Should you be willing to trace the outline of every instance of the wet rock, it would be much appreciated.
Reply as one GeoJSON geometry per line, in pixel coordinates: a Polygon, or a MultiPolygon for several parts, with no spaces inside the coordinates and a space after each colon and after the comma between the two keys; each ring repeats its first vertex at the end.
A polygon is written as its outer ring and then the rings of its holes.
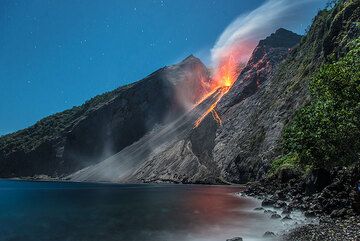
{"type": "Polygon", "coordinates": [[[304,212],[305,217],[309,218],[313,218],[317,216],[316,215],[314,211],[308,211],[304,212]]]}
{"type": "Polygon", "coordinates": [[[331,183],[331,178],[330,173],[328,170],[319,168],[312,171],[310,173],[306,178],[306,194],[308,195],[321,191],[327,186],[331,183]]]}
{"type": "Polygon", "coordinates": [[[279,171],[278,176],[279,180],[283,183],[286,183],[293,179],[295,179],[299,177],[301,173],[293,168],[284,168],[279,171]]]}
{"type": "Polygon", "coordinates": [[[337,217],[343,217],[347,214],[347,210],[344,208],[341,209],[332,211],[330,215],[330,217],[334,218],[337,217]]]}
{"type": "Polygon", "coordinates": [[[266,231],[263,236],[265,238],[271,238],[275,237],[275,234],[274,233],[270,231],[266,231]]]}
{"type": "Polygon", "coordinates": [[[256,211],[260,211],[265,209],[262,207],[257,207],[253,209],[256,211]]]}
{"type": "Polygon", "coordinates": [[[283,218],[281,219],[284,221],[292,220],[293,219],[289,216],[291,215],[287,215],[283,218]]]}
{"type": "Polygon", "coordinates": [[[271,216],[271,219],[277,219],[281,218],[281,215],[274,213],[276,214],[272,214],[271,216]]]}
{"type": "Polygon", "coordinates": [[[282,201],[278,201],[272,206],[275,208],[282,208],[286,206],[287,206],[286,202],[282,201]]]}
{"type": "Polygon", "coordinates": [[[264,213],[267,214],[272,214],[270,215],[275,214],[276,214],[276,212],[271,210],[264,210],[264,213]]]}
{"type": "Polygon", "coordinates": [[[290,214],[292,212],[293,208],[292,207],[288,205],[288,206],[283,207],[282,215],[283,214],[290,214]]]}
{"type": "Polygon", "coordinates": [[[233,238],[225,240],[227,241],[242,241],[244,240],[240,237],[235,237],[233,238]]]}
{"type": "Polygon", "coordinates": [[[269,206],[273,206],[275,204],[275,200],[267,198],[263,200],[261,205],[264,207],[269,206]]]}
{"type": "Polygon", "coordinates": [[[287,199],[287,195],[286,195],[284,190],[280,191],[275,192],[275,194],[278,198],[279,200],[283,201],[287,199]]]}

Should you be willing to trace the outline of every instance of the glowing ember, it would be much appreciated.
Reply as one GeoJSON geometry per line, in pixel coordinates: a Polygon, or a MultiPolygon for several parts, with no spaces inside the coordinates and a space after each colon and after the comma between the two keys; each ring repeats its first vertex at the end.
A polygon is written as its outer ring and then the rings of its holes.
{"type": "Polygon", "coordinates": [[[218,103],[221,99],[229,90],[237,78],[239,72],[238,68],[240,68],[238,64],[231,55],[226,59],[220,61],[215,71],[208,87],[209,90],[207,94],[206,93],[197,104],[197,105],[201,103],[215,92],[215,91],[220,90],[220,92],[216,98],[215,102],[195,121],[194,128],[198,127],[207,115],[211,112],[215,121],[220,125],[222,124],[221,119],[215,109],[218,103]]]}
{"type": "Polygon", "coordinates": [[[223,86],[225,87],[220,87],[220,92],[216,98],[216,99],[206,111],[195,121],[194,128],[198,127],[200,124],[211,111],[213,113],[213,117],[215,115],[214,119],[220,124],[221,124],[221,120],[219,116],[215,111],[214,109],[224,95],[225,94],[229,91],[229,87],[223,86]],[[217,114],[214,114],[215,113],[217,114]]]}

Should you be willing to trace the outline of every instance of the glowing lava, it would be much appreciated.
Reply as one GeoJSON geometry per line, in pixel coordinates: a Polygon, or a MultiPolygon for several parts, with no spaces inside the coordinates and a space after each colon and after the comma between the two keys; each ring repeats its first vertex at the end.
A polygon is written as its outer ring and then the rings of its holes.
{"type": "Polygon", "coordinates": [[[216,97],[216,99],[212,105],[195,121],[194,128],[198,127],[207,115],[211,112],[216,122],[220,125],[222,124],[221,119],[215,109],[218,103],[221,99],[229,90],[237,78],[239,71],[239,65],[230,54],[230,57],[222,61],[220,61],[215,71],[208,87],[209,90],[207,94],[206,93],[197,104],[197,105],[201,103],[210,96],[215,93],[215,91],[219,90],[219,94],[216,97]]]}

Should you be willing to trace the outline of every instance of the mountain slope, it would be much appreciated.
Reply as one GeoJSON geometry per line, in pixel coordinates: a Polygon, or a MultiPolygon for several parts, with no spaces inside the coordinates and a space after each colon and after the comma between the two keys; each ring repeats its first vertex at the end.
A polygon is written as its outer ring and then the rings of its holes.
{"type": "MultiPolygon", "coordinates": [[[[283,128],[294,115],[295,111],[309,101],[308,84],[310,79],[317,68],[329,58],[331,53],[340,54],[346,49],[346,44],[353,38],[357,37],[360,30],[355,30],[354,27],[359,18],[359,1],[344,1],[333,9],[320,11],[314,20],[307,34],[301,41],[300,45],[291,50],[289,55],[269,77],[269,80],[262,85],[257,92],[248,98],[229,107],[225,97],[223,103],[219,103],[219,112],[224,120],[223,126],[217,133],[217,144],[213,150],[215,158],[222,168],[221,176],[225,179],[232,182],[245,182],[263,177],[269,167],[271,161],[282,153],[281,146],[283,128]],[[329,43],[330,39],[340,44],[334,45],[329,43]]],[[[233,100],[236,95],[236,88],[232,88],[227,97],[233,100]]]]}
{"type": "MultiPolygon", "coordinates": [[[[163,127],[152,136],[143,137],[139,142],[132,145],[110,158],[93,167],[87,168],[69,177],[70,179],[78,181],[106,181],[129,182],[147,182],[160,181],[183,182],[221,182],[221,169],[220,164],[213,152],[214,149],[219,142],[217,138],[219,132],[224,127],[219,125],[210,113],[196,129],[193,122],[197,119],[192,118],[194,111],[201,114],[201,110],[205,111],[208,108],[201,108],[202,104],[192,111],[188,113],[177,121],[163,127]]],[[[257,86],[264,82],[270,73],[274,70],[276,65],[289,53],[289,47],[299,42],[300,36],[283,29],[279,29],[278,31],[266,39],[260,42],[248,64],[244,69],[233,88],[229,93],[235,93],[230,97],[226,96],[232,105],[239,95],[247,97],[253,92],[257,92],[257,86]],[[282,40],[273,44],[273,39],[282,40]],[[258,81],[260,76],[262,76],[262,80],[258,81]]],[[[239,119],[238,117],[233,118],[224,116],[224,121],[235,121],[239,119]]],[[[236,137],[236,133],[226,133],[228,139],[236,137]]],[[[215,98],[211,96],[204,102],[214,103],[215,98]]]]}
{"type": "Polygon", "coordinates": [[[75,171],[102,160],[138,140],[156,125],[169,121],[177,117],[187,110],[189,104],[194,104],[205,90],[198,79],[208,80],[208,73],[206,67],[195,56],[190,56],[179,64],[163,68],[157,71],[140,81],[117,89],[94,98],[82,105],[48,117],[28,128],[0,138],[0,177],[33,176],[43,174],[56,177],[75,171]],[[185,96],[189,103],[183,103],[183,98],[178,91],[179,87],[188,89],[185,96]]]}
{"type": "MultiPolygon", "coordinates": [[[[150,154],[141,162],[130,170],[123,180],[122,176],[111,181],[152,182],[160,181],[183,182],[206,182],[215,183],[224,181],[241,183],[263,177],[267,171],[272,160],[281,154],[282,131],[287,122],[292,118],[296,110],[310,100],[307,87],[309,80],[316,69],[329,58],[332,53],[339,55],[347,49],[346,44],[358,35],[358,28],[356,22],[359,18],[359,4],[355,1],[346,1],[342,4],[338,4],[334,9],[320,11],[306,36],[302,38],[299,45],[289,49],[300,40],[299,36],[282,29],[260,42],[248,63],[229,92],[221,99],[216,108],[222,119],[221,126],[210,113],[199,126],[182,135],[174,141],[157,146],[157,151],[150,154]],[[333,40],[339,45],[332,45],[333,40]]],[[[121,158],[116,161],[121,162],[121,158]]]]}
{"type": "Polygon", "coordinates": [[[236,154],[240,152],[238,139],[247,131],[246,125],[253,126],[254,119],[250,113],[245,113],[252,111],[257,102],[250,100],[251,95],[255,94],[269,78],[271,74],[279,63],[286,57],[289,52],[289,47],[294,45],[299,42],[301,37],[289,31],[280,28],[278,31],[264,40],[260,41],[248,63],[231,89],[220,101],[217,108],[222,120],[222,125],[219,125],[210,113],[200,125],[200,126],[194,129],[184,138],[166,148],[164,152],[152,156],[133,174],[135,179],[150,182],[158,180],[170,180],[178,182],[207,182],[214,183],[234,180],[224,174],[227,163],[236,159],[236,154]],[[273,45],[273,39],[280,39],[282,40],[273,45]],[[237,102],[243,103],[242,108],[236,105],[237,102]]]}

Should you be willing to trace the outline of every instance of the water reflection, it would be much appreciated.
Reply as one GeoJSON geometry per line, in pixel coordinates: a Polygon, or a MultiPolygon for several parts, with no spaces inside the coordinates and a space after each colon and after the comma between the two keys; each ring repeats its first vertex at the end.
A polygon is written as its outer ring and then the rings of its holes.
{"type": "Polygon", "coordinates": [[[252,200],[235,197],[233,193],[239,191],[240,187],[173,185],[110,185],[67,183],[46,183],[3,181],[0,184],[0,240],[91,240],[155,240],[224,240],[236,236],[255,238],[261,236],[269,224],[269,220],[262,215],[249,211],[259,204],[252,200]]]}

